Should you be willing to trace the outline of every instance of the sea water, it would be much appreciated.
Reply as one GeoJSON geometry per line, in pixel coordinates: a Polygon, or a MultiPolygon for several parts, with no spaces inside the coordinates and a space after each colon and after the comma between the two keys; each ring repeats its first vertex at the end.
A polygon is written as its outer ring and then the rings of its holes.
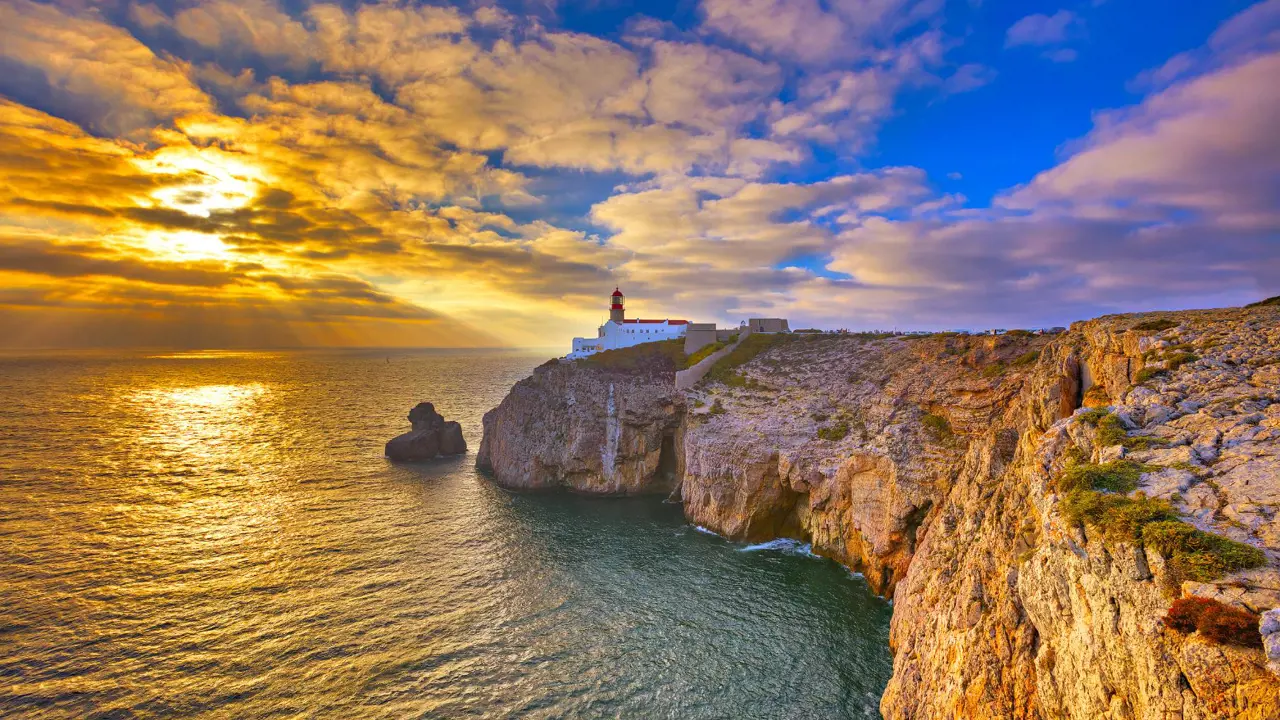
{"type": "Polygon", "coordinates": [[[0,354],[0,714],[7,717],[356,718],[873,718],[892,666],[887,648],[888,604],[872,595],[861,578],[793,543],[734,544],[691,526],[662,498],[607,499],[506,493],[473,469],[483,413],[545,357],[502,352],[286,351],[94,354],[0,354]],[[463,424],[469,455],[417,464],[394,464],[381,455],[384,441],[408,429],[407,411],[424,399],[463,424]]]}

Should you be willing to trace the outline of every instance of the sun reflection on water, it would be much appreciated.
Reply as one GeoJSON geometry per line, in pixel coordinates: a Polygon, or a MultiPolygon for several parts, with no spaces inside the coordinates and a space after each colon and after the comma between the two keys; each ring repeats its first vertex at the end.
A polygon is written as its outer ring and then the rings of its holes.
{"type": "Polygon", "coordinates": [[[244,383],[158,388],[137,391],[129,397],[129,403],[140,416],[134,441],[149,451],[160,454],[158,458],[171,463],[179,455],[184,467],[201,466],[217,470],[225,466],[235,466],[247,448],[252,448],[251,438],[263,421],[260,404],[270,394],[266,385],[259,383],[244,383]]]}

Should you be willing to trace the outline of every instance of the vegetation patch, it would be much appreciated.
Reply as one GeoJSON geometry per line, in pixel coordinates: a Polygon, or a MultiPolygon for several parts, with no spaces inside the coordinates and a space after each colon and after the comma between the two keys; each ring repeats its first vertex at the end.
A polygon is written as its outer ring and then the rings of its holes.
{"type": "Polygon", "coordinates": [[[1143,384],[1152,379],[1165,373],[1165,369],[1154,367],[1144,367],[1137,372],[1134,379],[1136,384],[1143,384]]]}
{"type": "Polygon", "coordinates": [[[1163,620],[1166,626],[1183,633],[1199,631],[1203,637],[1215,643],[1234,645],[1249,648],[1262,648],[1262,642],[1259,626],[1259,616],[1210,598],[1188,597],[1175,600],[1163,620]]]}
{"type": "Polygon", "coordinates": [[[1040,356],[1040,350],[1031,350],[1019,356],[1010,363],[1015,367],[1024,367],[1032,365],[1036,363],[1040,356]]]}
{"type": "Polygon", "coordinates": [[[1067,467],[1058,478],[1057,486],[1060,492],[1069,492],[1075,490],[1102,490],[1115,493],[1127,493],[1136,489],[1143,473],[1150,472],[1158,468],[1127,460],[1117,460],[1102,464],[1082,463],[1067,467]]]}
{"type": "Polygon", "coordinates": [[[1103,447],[1119,445],[1132,450],[1145,450],[1161,447],[1167,447],[1169,443],[1163,439],[1149,436],[1137,435],[1130,435],[1118,416],[1107,413],[1090,423],[1099,429],[1097,438],[1099,445],[1103,447]]]}
{"type": "Polygon", "coordinates": [[[1164,521],[1177,521],[1178,515],[1172,507],[1163,501],[1143,497],[1131,498],[1121,495],[1077,488],[1067,493],[1062,502],[1063,515],[1071,522],[1088,524],[1100,530],[1104,539],[1111,542],[1124,542],[1135,543],[1140,541],[1142,528],[1147,524],[1164,521]]]}
{"type": "Polygon", "coordinates": [[[1070,478],[1071,468],[1059,480],[1059,488],[1068,488],[1062,502],[1063,515],[1071,522],[1086,524],[1100,530],[1104,541],[1138,543],[1157,551],[1168,561],[1173,575],[1202,582],[1211,581],[1227,573],[1265,565],[1266,557],[1259,549],[1212,533],[1205,532],[1181,520],[1176,510],[1166,502],[1140,495],[1133,498],[1087,487],[1091,481],[1095,487],[1126,486],[1136,469],[1126,468],[1115,474],[1101,465],[1102,471],[1095,470],[1070,478]]]}
{"type": "Polygon", "coordinates": [[[722,342],[714,342],[699,349],[685,359],[683,364],[686,369],[692,367],[704,359],[728,345],[728,343],[722,342]]]}
{"type": "Polygon", "coordinates": [[[1269,306],[1280,306],[1280,296],[1275,296],[1263,300],[1246,305],[1245,307],[1249,308],[1269,306]]]}
{"type": "Polygon", "coordinates": [[[1172,371],[1176,370],[1182,366],[1189,363],[1194,362],[1200,358],[1194,354],[1189,352],[1175,352],[1164,357],[1164,361],[1166,365],[1167,370],[1172,371]]]}
{"type": "Polygon", "coordinates": [[[626,372],[655,372],[672,371],[684,368],[683,339],[676,339],[644,343],[625,348],[599,352],[577,361],[587,366],[626,372]]]}
{"type": "Polygon", "coordinates": [[[1005,335],[1011,337],[1034,337],[1034,333],[1032,331],[1024,329],[1011,329],[1006,332],[1005,335]]]}
{"type": "Polygon", "coordinates": [[[1142,332],[1156,332],[1172,328],[1180,324],[1176,321],[1167,318],[1163,319],[1155,319],[1142,322],[1132,326],[1131,330],[1142,332]]]}
{"type": "Polygon", "coordinates": [[[994,364],[984,367],[980,374],[985,378],[994,378],[1003,375],[1007,368],[1003,362],[995,362],[994,364]]]}
{"type": "Polygon", "coordinates": [[[1099,445],[1104,447],[1123,444],[1128,437],[1128,433],[1119,417],[1113,414],[1107,414],[1095,424],[1098,430],[1097,439],[1099,445]]]}
{"type": "Polygon", "coordinates": [[[716,362],[706,377],[710,382],[720,382],[733,387],[747,387],[746,378],[738,374],[735,370],[770,348],[787,341],[790,336],[783,334],[752,333],[740,342],[735,349],[716,362]]]}
{"type": "Polygon", "coordinates": [[[843,439],[849,434],[850,428],[848,421],[845,419],[840,419],[839,421],[830,425],[823,427],[818,430],[818,437],[821,439],[835,442],[843,439]]]}
{"type": "Polygon", "coordinates": [[[769,390],[768,386],[744,374],[736,372],[732,372],[726,374],[721,381],[725,386],[738,389],[759,390],[769,390]]]}
{"type": "Polygon", "coordinates": [[[720,399],[716,399],[708,410],[708,414],[713,415],[723,415],[726,411],[720,399]]]}
{"type": "Polygon", "coordinates": [[[1142,528],[1142,539],[1144,544],[1157,550],[1174,565],[1185,578],[1202,582],[1207,582],[1230,572],[1261,566],[1266,563],[1266,557],[1258,548],[1211,533],[1207,533],[1182,521],[1161,521],[1148,524],[1142,528]]]}
{"type": "Polygon", "coordinates": [[[1105,417],[1109,416],[1110,412],[1104,408],[1094,408],[1079,414],[1080,421],[1091,426],[1097,427],[1100,421],[1105,417]]]}
{"type": "Polygon", "coordinates": [[[926,413],[922,418],[921,422],[931,437],[936,441],[941,442],[951,440],[954,436],[953,430],[948,420],[942,416],[930,413],[926,413]]]}

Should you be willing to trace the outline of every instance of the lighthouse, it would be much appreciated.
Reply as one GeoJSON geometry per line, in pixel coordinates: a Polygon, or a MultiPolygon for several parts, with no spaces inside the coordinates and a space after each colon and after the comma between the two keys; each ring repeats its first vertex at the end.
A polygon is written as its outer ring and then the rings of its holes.
{"type": "Polygon", "coordinates": [[[620,289],[616,288],[609,298],[610,313],[609,320],[600,325],[596,337],[586,338],[579,337],[573,339],[572,351],[565,357],[569,359],[581,359],[600,351],[620,349],[644,343],[684,338],[689,321],[681,319],[626,319],[624,307],[625,298],[620,289]]]}
{"type": "Polygon", "coordinates": [[[610,321],[617,323],[623,323],[625,318],[624,305],[624,296],[617,287],[610,297],[610,321]]]}

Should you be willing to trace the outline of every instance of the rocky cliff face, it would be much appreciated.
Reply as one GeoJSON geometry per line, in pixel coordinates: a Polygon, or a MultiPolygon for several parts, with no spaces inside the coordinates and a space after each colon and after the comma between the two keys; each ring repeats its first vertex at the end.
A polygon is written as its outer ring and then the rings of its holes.
{"type": "Polygon", "coordinates": [[[483,437],[476,461],[479,468],[490,473],[502,486],[523,490],[565,489],[590,494],[619,494],[670,493],[677,485],[675,448],[676,434],[683,417],[684,400],[675,389],[675,369],[660,363],[655,367],[617,370],[578,363],[565,365],[554,361],[537,368],[531,377],[517,383],[500,405],[483,416],[483,437]]]}
{"type": "MultiPolygon", "coordinates": [[[[630,382],[572,365],[555,365],[522,382],[486,422],[482,461],[492,463],[497,481],[519,487],[564,486],[587,492],[635,492],[642,488],[677,488],[689,520],[737,540],[794,537],[866,575],[873,587],[896,600],[891,632],[896,667],[881,708],[887,718],[983,717],[1036,718],[1280,718],[1280,683],[1263,650],[1218,644],[1166,628],[1160,621],[1174,597],[1207,596],[1259,614],[1280,605],[1280,307],[1107,317],[1079,324],[1062,336],[943,337],[909,340],[830,336],[783,339],[740,368],[728,383],[707,384],[681,396],[646,377],[630,382]],[[1137,501],[1160,498],[1196,528],[1264,550],[1263,566],[1189,578],[1181,564],[1131,538],[1118,539],[1068,513],[1060,478],[1067,467],[1119,461],[1138,469],[1136,486],[1117,489],[1137,501]],[[652,468],[672,462],[661,446],[670,436],[675,468],[670,484],[652,468]],[[608,444],[620,427],[628,442],[608,444]],[[615,411],[607,410],[607,388],[612,388],[615,411]],[[580,408],[582,391],[597,399],[580,408]]],[[[1269,639],[1280,671],[1280,621],[1273,612],[1269,639]]]]}

